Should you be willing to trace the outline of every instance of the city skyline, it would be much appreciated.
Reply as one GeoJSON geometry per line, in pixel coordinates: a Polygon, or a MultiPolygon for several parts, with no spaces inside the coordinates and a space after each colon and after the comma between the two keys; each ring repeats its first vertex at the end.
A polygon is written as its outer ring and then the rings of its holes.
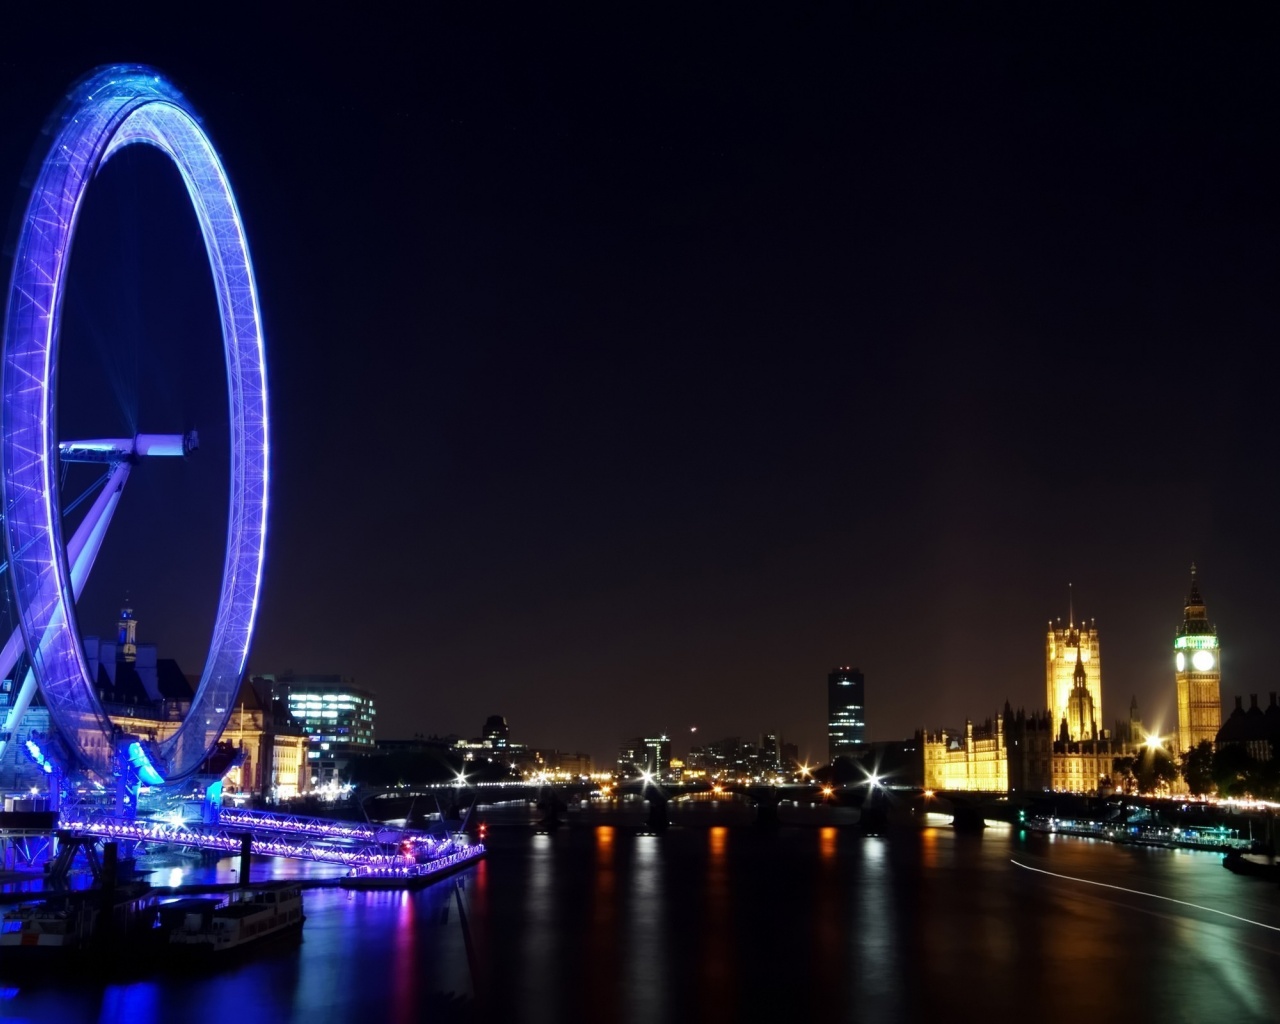
{"type": "MultiPolygon", "coordinates": [[[[893,12],[739,15],[730,21],[519,14],[506,22],[432,11],[410,32],[395,22],[306,23],[265,13],[252,33],[187,39],[162,26],[89,21],[70,28],[56,55],[19,48],[0,69],[0,191],[15,197],[42,123],[72,81],[103,62],[142,61],[168,71],[203,115],[237,190],[261,287],[273,400],[272,497],[265,582],[250,672],[340,672],[372,690],[401,731],[470,732],[491,713],[504,714],[523,738],[604,758],[638,729],[723,736],[775,729],[816,761],[826,749],[824,678],[832,665],[857,664],[867,676],[867,739],[885,740],[1043,701],[1044,620],[1074,615],[1093,618],[1106,646],[1105,728],[1137,697],[1144,718],[1168,732],[1177,721],[1171,648],[1194,560],[1223,645],[1222,698],[1267,691],[1267,628],[1280,612],[1280,556],[1269,521],[1280,500],[1268,375],[1276,314],[1274,69],[1266,39],[1244,15],[1107,23],[1106,32],[1049,12],[945,18],[925,27],[893,12]]],[[[201,449],[189,460],[136,473],[82,605],[85,632],[106,632],[127,597],[147,633],[192,672],[202,664],[226,521],[217,341],[207,268],[180,191],[160,162],[129,153],[90,190],[69,280],[61,404],[67,431],[201,430],[201,449]]]]}

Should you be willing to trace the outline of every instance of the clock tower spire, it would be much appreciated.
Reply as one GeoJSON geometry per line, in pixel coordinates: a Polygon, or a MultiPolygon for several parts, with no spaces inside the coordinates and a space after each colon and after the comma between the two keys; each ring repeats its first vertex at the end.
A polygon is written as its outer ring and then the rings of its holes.
{"type": "Polygon", "coordinates": [[[1175,635],[1174,656],[1178,714],[1178,749],[1185,752],[1205,740],[1213,742],[1221,725],[1220,648],[1215,626],[1208,621],[1205,603],[1200,593],[1196,565],[1191,565],[1191,584],[1184,608],[1184,618],[1175,635]]]}

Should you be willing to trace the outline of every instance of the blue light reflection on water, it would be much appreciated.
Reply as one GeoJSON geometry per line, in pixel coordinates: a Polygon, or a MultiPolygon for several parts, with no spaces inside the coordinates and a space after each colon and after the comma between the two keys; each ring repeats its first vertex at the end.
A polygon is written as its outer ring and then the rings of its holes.
{"type": "Polygon", "coordinates": [[[1226,873],[1212,854],[1127,849],[1103,843],[1042,839],[994,829],[981,836],[961,835],[937,824],[866,839],[847,827],[758,829],[745,822],[678,824],[659,836],[640,835],[638,827],[587,816],[547,835],[535,835],[530,822],[491,818],[490,859],[450,880],[416,893],[349,893],[336,889],[309,890],[303,939],[228,968],[96,987],[10,983],[0,1017],[46,1021],[167,1021],[249,1024],[256,1020],[392,1022],[428,1019],[737,1021],[817,1018],[894,1020],[948,1012],[957,992],[980,993],[985,1013],[1017,1014],[1032,990],[1043,1022],[1106,1018],[1117,1005],[1139,1005],[1155,1017],[1264,1019],[1280,993],[1274,966],[1280,956],[1280,934],[1148,898],[1147,893],[1188,900],[1280,926],[1280,895],[1274,886],[1226,873]],[[1013,858],[1065,877],[1043,877],[1011,866],[1013,858]],[[1131,889],[1113,892],[1070,880],[1076,876],[1131,889]]]}

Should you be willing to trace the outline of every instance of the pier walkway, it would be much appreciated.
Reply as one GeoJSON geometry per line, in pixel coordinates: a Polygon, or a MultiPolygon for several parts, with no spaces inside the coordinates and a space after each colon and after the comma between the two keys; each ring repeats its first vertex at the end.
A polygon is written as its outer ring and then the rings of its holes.
{"type": "Polygon", "coordinates": [[[153,845],[167,845],[229,853],[241,852],[243,836],[250,835],[250,850],[255,855],[292,858],[338,864],[351,868],[395,868],[411,863],[444,870],[483,854],[483,847],[458,834],[434,836],[422,831],[311,817],[299,817],[256,811],[224,809],[217,823],[148,819],[129,820],[102,813],[63,810],[57,830],[72,837],[153,845]]]}

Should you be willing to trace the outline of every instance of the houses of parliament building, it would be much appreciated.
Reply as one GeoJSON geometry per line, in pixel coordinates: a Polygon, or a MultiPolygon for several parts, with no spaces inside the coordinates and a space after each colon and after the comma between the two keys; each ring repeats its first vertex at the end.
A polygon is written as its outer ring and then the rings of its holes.
{"type": "MultiPolygon", "coordinates": [[[[1117,721],[1112,729],[1102,729],[1101,655],[1099,634],[1093,620],[1076,622],[1072,608],[1066,624],[1050,621],[1045,642],[1045,709],[1029,713],[1006,704],[1002,712],[978,726],[966,721],[964,730],[922,734],[925,788],[992,792],[1049,791],[1088,793],[1114,788],[1114,759],[1136,753],[1147,737],[1134,699],[1130,703],[1128,721],[1117,721]]],[[[1193,564],[1190,589],[1174,639],[1174,664],[1178,711],[1178,733],[1170,745],[1175,756],[1204,740],[1215,741],[1221,724],[1219,645],[1215,627],[1209,622],[1193,564]]]]}

